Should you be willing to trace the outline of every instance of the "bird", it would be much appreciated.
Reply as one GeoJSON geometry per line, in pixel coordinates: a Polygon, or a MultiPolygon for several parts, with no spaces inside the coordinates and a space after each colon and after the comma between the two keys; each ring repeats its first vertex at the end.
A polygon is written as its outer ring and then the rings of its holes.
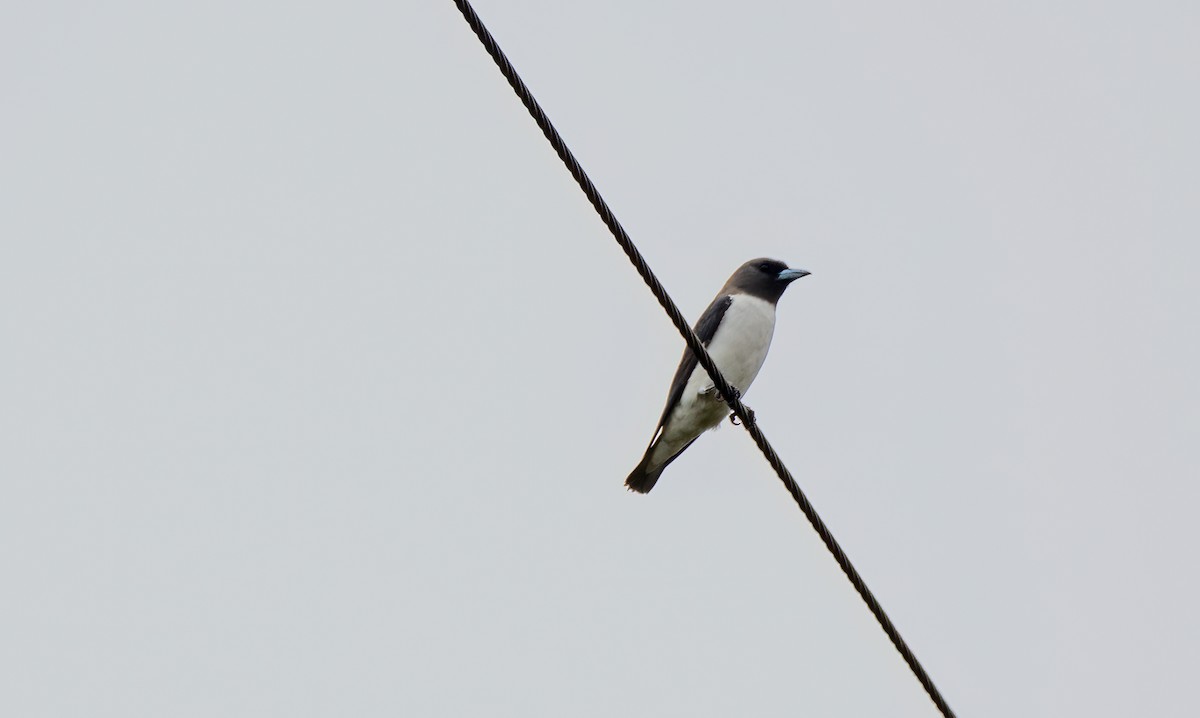
{"type": "MultiPolygon", "coordinates": [[[[777,302],[791,282],[810,274],[807,270],[791,268],[784,262],[767,257],[744,262],[731,276],[694,326],[694,330],[723,375],[740,396],[746,392],[762,367],[773,335],[777,302]]],[[[625,486],[631,491],[644,494],[653,488],[664,470],[704,432],[717,427],[725,417],[728,407],[705,370],[688,347],[685,351],[671,383],[666,404],[652,439],[641,461],[626,479],[625,486]]]]}

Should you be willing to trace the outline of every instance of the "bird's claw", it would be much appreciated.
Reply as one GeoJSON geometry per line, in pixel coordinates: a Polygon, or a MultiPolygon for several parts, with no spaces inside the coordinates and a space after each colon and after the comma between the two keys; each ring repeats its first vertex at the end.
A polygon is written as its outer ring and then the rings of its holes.
{"type": "MultiPolygon", "coordinates": [[[[754,411],[748,407],[745,407],[748,421],[752,424],[756,423],[756,420],[754,411]]],[[[733,425],[741,425],[736,413],[731,413],[729,417],[730,420],[733,425]]]]}
{"type": "MultiPolygon", "coordinates": [[[[721,398],[721,394],[715,385],[710,385],[700,393],[715,398],[721,398]]],[[[733,400],[740,400],[742,393],[737,387],[730,387],[733,396],[733,400]]]]}

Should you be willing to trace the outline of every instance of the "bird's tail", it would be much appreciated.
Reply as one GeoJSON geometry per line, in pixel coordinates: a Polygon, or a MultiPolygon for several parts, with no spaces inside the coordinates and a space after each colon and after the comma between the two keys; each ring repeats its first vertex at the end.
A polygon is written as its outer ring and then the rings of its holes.
{"type": "Polygon", "coordinates": [[[695,437],[660,465],[651,468],[651,457],[658,443],[660,437],[656,436],[656,440],[648,447],[641,462],[633,471],[626,480],[625,484],[630,490],[644,494],[649,492],[655,485],[665,468],[669,465],[696,440],[695,437]]]}
{"type": "Polygon", "coordinates": [[[647,451],[641,462],[631,473],[625,481],[625,485],[632,491],[644,494],[649,492],[654,486],[665,468],[666,464],[661,465],[653,469],[649,467],[653,446],[647,451]]]}

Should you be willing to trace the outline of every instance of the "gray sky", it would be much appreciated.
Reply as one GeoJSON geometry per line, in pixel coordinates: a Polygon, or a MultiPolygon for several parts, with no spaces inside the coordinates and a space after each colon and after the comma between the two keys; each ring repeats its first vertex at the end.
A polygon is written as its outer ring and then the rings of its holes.
{"type": "MultiPolygon", "coordinates": [[[[683,344],[448,1],[385,3],[136,3],[14,3],[0,12],[0,324],[7,348],[0,356],[0,714],[18,716],[932,716],[933,707],[742,430],[726,426],[693,445],[646,498],[622,489],[652,431],[683,344]]],[[[1200,409],[1198,311],[1200,156],[1200,11],[1193,2],[811,3],[480,1],[476,6],[683,309],[695,318],[737,264],[767,254],[813,271],[782,298],[773,351],[746,402],[948,698],[962,716],[1194,715],[1200,637],[1196,561],[1200,409]]]]}

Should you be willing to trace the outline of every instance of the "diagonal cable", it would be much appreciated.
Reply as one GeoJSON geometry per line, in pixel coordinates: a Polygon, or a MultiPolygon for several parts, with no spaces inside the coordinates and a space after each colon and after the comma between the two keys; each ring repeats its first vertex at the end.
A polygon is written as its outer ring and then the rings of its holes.
{"type": "Polygon", "coordinates": [[[817,512],[728,382],[665,289],[650,269],[644,258],[551,122],[467,0],[454,0],[461,13],[584,193],[633,265],[648,286],[731,409],[740,420],[836,561],[943,716],[951,718],[955,715],[923,667],[896,628],[817,512]]]}

